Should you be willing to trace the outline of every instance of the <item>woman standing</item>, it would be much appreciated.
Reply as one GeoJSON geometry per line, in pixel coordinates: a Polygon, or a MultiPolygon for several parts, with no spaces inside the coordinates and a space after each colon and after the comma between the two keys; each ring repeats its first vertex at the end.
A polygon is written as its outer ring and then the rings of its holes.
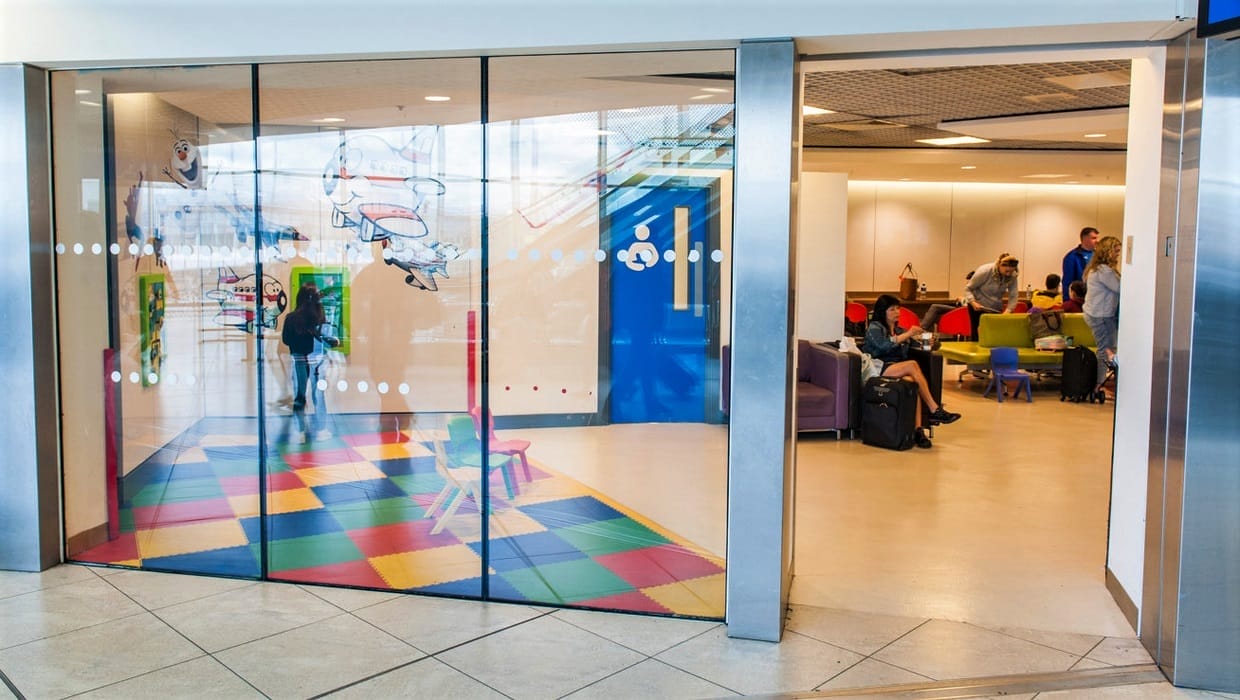
{"type": "MultiPolygon", "coordinates": [[[[929,417],[931,425],[952,423],[960,418],[962,414],[949,412],[934,401],[929,385],[917,362],[908,359],[908,341],[923,330],[917,326],[903,330],[898,324],[901,303],[897,298],[889,294],[882,294],[876,301],[861,349],[873,358],[883,362],[882,376],[900,378],[917,383],[921,401],[931,411],[929,417]]],[[[933,445],[919,426],[915,434],[914,445],[927,449],[933,445]]],[[[917,423],[921,425],[921,402],[917,409],[917,423]]]]}
{"type": "Polygon", "coordinates": [[[1122,244],[1118,238],[1106,235],[1096,243],[1093,256],[1083,274],[1087,289],[1082,308],[1085,320],[1093,333],[1097,349],[1098,371],[1096,392],[1102,392],[1107,370],[1114,362],[1117,350],[1118,310],[1121,284],[1119,266],[1122,244]]]}
{"type": "Polygon", "coordinates": [[[972,329],[971,340],[977,341],[981,314],[986,313],[1013,313],[1018,300],[1018,259],[1007,253],[1002,253],[994,263],[986,263],[978,267],[966,286],[965,301],[968,305],[972,329]]]}
{"type": "Polygon", "coordinates": [[[319,291],[314,285],[306,284],[298,291],[295,309],[285,318],[282,339],[283,343],[288,346],[294,367],[294,388],[293,409],[304,436],[303,440],[313,434],[316,439],[325,439],[331,436],[326,427],[326,417],[327,411],[324,392],[319,386],[320,380],[325,380],[323,371],[327,347],[337,347],[341,342],[332,335],[331,328],[327,322],[319,291]],[[304,411],[307,399],[307,390],[314,405],[314,412],[311,424],[307,427],[304,411]]]}

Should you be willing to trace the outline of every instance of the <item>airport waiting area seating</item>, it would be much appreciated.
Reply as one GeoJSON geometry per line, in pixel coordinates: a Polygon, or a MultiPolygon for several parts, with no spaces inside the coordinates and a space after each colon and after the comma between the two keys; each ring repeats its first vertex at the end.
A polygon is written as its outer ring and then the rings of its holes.
{"type": "MultiPolygon", "coordinates": [[[[797,379],[796,392],[798,432],[823,431],[835,431],[837,435],[859,428],[859,401],[861,382],[861,359],[859,355],[841,351],[826,344],[797,339],[797,379]]],[[[724,413],[730,413],[731,346],[723,345],[721,349],[721,399],[724,413]]]]}
{"type": "MultiPolygon", "coordinates": [[[[948,364],[963,365],[970,371],[985,370],[990,367],[991,349],[998,347],[1015,347],[1017,354],[1016,368],[1038,371],[1061,369],[1063,353],[1035,350],[1028,314],[1014,313],[1009,314],[982,314],[978,331],[978,341],[943,341],[939,351],[948,364]]],[[[1062,335],[1073,338],[1073,345],[1094,348],[1096,344],[1091,330],[1080,313],[1064,313],[1062,335]]]]}

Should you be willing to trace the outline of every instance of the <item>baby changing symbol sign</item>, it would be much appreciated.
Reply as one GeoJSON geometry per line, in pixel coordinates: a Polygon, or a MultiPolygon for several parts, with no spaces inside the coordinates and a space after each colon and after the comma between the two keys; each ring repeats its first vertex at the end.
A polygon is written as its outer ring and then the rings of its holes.
{"type": "Polygon", "coordinates": [[[622,262],[631,270],[640,272],[656,265],[659,259],[659,252],[655,245],[648,240],[650,236],[650,229],[644,224],[640,224],[634,227],[634,234],[637,240],[631,244],[623,253],[622,262]]]}

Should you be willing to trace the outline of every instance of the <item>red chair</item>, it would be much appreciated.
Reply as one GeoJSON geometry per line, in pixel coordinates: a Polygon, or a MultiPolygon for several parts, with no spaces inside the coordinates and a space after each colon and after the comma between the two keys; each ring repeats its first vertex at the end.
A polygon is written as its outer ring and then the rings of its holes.
{"type": "MultiPolygon", "coordinates": [[[[531,443],[527,440],[517,439],[501,440],[495,436],[493,416],[489,416],[488,425],[488,445],[490,454],[519,458],[527,482],[532,480],[526,452],[531,443]]],[[[475,406],[468,411],[473,421],[477,435],[482,436],[481,421],[481,410],[479,406],[475,406]]],[[[515,478],[513,485],[516,490],[515,478]]]]}
{"type": "Polygon", "coordinates": [[[868,311],[865,305],[855,302],[847,302],[845,310],[845,319],[850,322],[865,324],[867,321],[868,311]]]}
{"type": "Polygon", "coordinates": [[[914,312],[903,306],[899,306],[899,316],[898,325],[904,329],[908,329],[914,326],[920,326],[920,319],[914,312]]]}
{"type": "Polygon", "coordinates": [[[1027,313],[1029,309],[1029,305],[1024,301],[1018,301],[1014,309],[1013,313],[1027,313]]]}
{"type": "Polygon", "coordinates": [[[972,326],[968,307],[962,306],[945,314],[939,319],[938,330],[940,336],[952,336],[968,338],[972,336],[972,326]]]}

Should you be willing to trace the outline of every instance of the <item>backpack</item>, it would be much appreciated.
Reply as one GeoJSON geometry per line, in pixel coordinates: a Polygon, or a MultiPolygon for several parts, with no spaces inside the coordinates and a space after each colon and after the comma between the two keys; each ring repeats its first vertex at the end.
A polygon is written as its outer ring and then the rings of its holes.
{"type": "Polygon", "coordinates": [[[1036,339],[1054,335],[1062,335],[1063,316],[1061,311],[1045,311],[1035,308],[1029,312],[1030,329],[1032,337],[1036,339]]]}

